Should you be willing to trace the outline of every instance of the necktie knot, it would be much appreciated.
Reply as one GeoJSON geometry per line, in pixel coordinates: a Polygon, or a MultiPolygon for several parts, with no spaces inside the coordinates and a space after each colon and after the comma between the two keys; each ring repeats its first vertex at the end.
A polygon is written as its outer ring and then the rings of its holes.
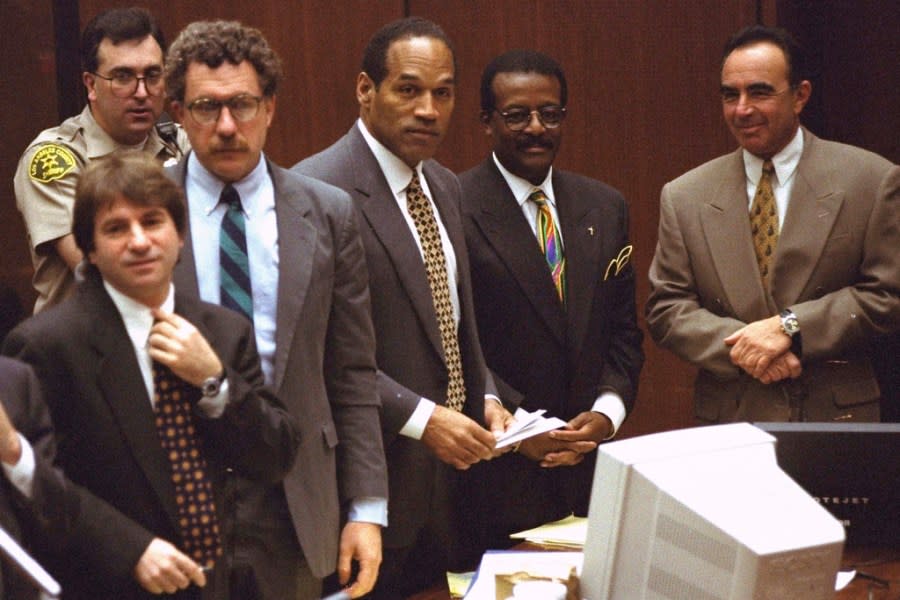
{"type": "Polygon", "coordinates": [[[773,175],[775,171],[774,166],[771,160],[765,160],[763,164],[762,171],[763,175],[769,175],[769,176],[773,175]]]}
{"type": "Polygon", "coordinates": [[[538,189],[529,195],[528,199],[534,203],[539,207],[543,206],[547,203],[548,199],[542,190],[538,189]]]}
{"type": "Polygon", "coordinates": [[[240,196],[236,189],[231,184],[227,184],[221,192],[219,202],[225,205],[232,210],[242,210],[242,205],[240,196]]]}

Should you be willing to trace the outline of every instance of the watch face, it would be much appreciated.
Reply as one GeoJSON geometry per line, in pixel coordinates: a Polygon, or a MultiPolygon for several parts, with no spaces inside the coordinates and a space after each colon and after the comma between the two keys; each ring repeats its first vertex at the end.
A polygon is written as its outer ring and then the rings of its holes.
{"type": "Polygon", "coordinates": [[[799,323],[796,317],[790,316],[783,319],[782,324],[784,329],[787,334],[792,335],[796,333],[799,329],[799,323]]]}

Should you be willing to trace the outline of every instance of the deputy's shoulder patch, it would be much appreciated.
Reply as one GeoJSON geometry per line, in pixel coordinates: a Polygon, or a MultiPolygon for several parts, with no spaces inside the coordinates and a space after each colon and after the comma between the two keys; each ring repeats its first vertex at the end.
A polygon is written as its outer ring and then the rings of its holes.
{"type": "Polygon", "coordinates": [[[32,180],[44,183],[48,183],[66,176],[76,165],[75,158],[71,151],[64,146],[58,144],[50,143],[40,147],[34,155],[29,166],[29,176],[32,180]]]}

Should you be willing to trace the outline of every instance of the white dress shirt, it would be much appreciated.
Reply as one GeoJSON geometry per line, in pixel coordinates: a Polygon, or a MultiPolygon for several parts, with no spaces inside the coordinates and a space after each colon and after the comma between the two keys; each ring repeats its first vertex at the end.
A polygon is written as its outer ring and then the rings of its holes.
{"type": "MultiPolygon", "coordinates": [[[[789,200],[795,178],[794,178],[803,150],[803,140],[802,129],[798,127],[796,134],[788,144],[776,155],[772,159],[775,172],[771,182],[776,202],[779,224],[779,230],[783,226],[789,200]]],[[[743,149],[743,155],[746,177],[748,200],[748,211],[751,209],[760,177],[761,177],[764,160],[743,149]]]]}
{"type": "MultiPolygon", "coordinates": [[[[274,379],[275,332],[279,271],[278,235],[273,182],[268,174],[265,157],[261,154],[259,163],[245,178],[232,184],[240,197],[245,219],[245,226],[252,293],[254,331],[266,383],[271,385],[274,379]]],[[[200,297],[207,302],[220,304],[220,279],[219,240],[221,224],[228,207],[218,202],[225,185],[220,179],[206,169],[192,151],[188,158],[185,190],[187,195],[191,237],[200,297]]]]}

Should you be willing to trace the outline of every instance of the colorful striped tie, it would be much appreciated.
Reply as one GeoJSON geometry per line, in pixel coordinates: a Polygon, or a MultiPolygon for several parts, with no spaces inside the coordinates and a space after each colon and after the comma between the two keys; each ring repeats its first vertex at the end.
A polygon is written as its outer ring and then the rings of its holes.
{"type": "Polygon", "coordinates": [[[227,210],[222,221],[220,233],[220,304],[243,314],[253,322],[253,309],[252,294],[245,228],[245,221],[239,194],[232,185],[227,184],[220,195],[220,203],[227,205],[227,210]]]}
{"type": "Polygon", "coordinates": [[[536,229],[540,245],[546,260],[561,303],[565,304],[566,289],[565,278],[565,258],[559,232],[554,222],[553,216],[547,203],[549,198],[540,190],[536,190],[529,196],[529,200],[535,203],[538,208],[536,223],[536,229]]]}
{"type": "Polygon", "coordinates": [[[750,212],[751,231],[758,265],[764,288],[768,289],[771,262],[773,257],[779,234],[779,225],[775,200],[772,186],[771,177],[774,172],[774,166],[770,160],[765,160],[750,212]]]}
{"type": "Polygon", "coordinates": [[[461,411],[465,402],[465,389],[456,322],[450,296],[446,261],[436,220],[431,205],[421,186],[417,172],[414,169],[412,179],[407,189],[407,207],[416,227],[424,255],[426,271],[440,333],[442,347],[448,374],[448,386],[446,406],[452,410],[461,411]]]}

